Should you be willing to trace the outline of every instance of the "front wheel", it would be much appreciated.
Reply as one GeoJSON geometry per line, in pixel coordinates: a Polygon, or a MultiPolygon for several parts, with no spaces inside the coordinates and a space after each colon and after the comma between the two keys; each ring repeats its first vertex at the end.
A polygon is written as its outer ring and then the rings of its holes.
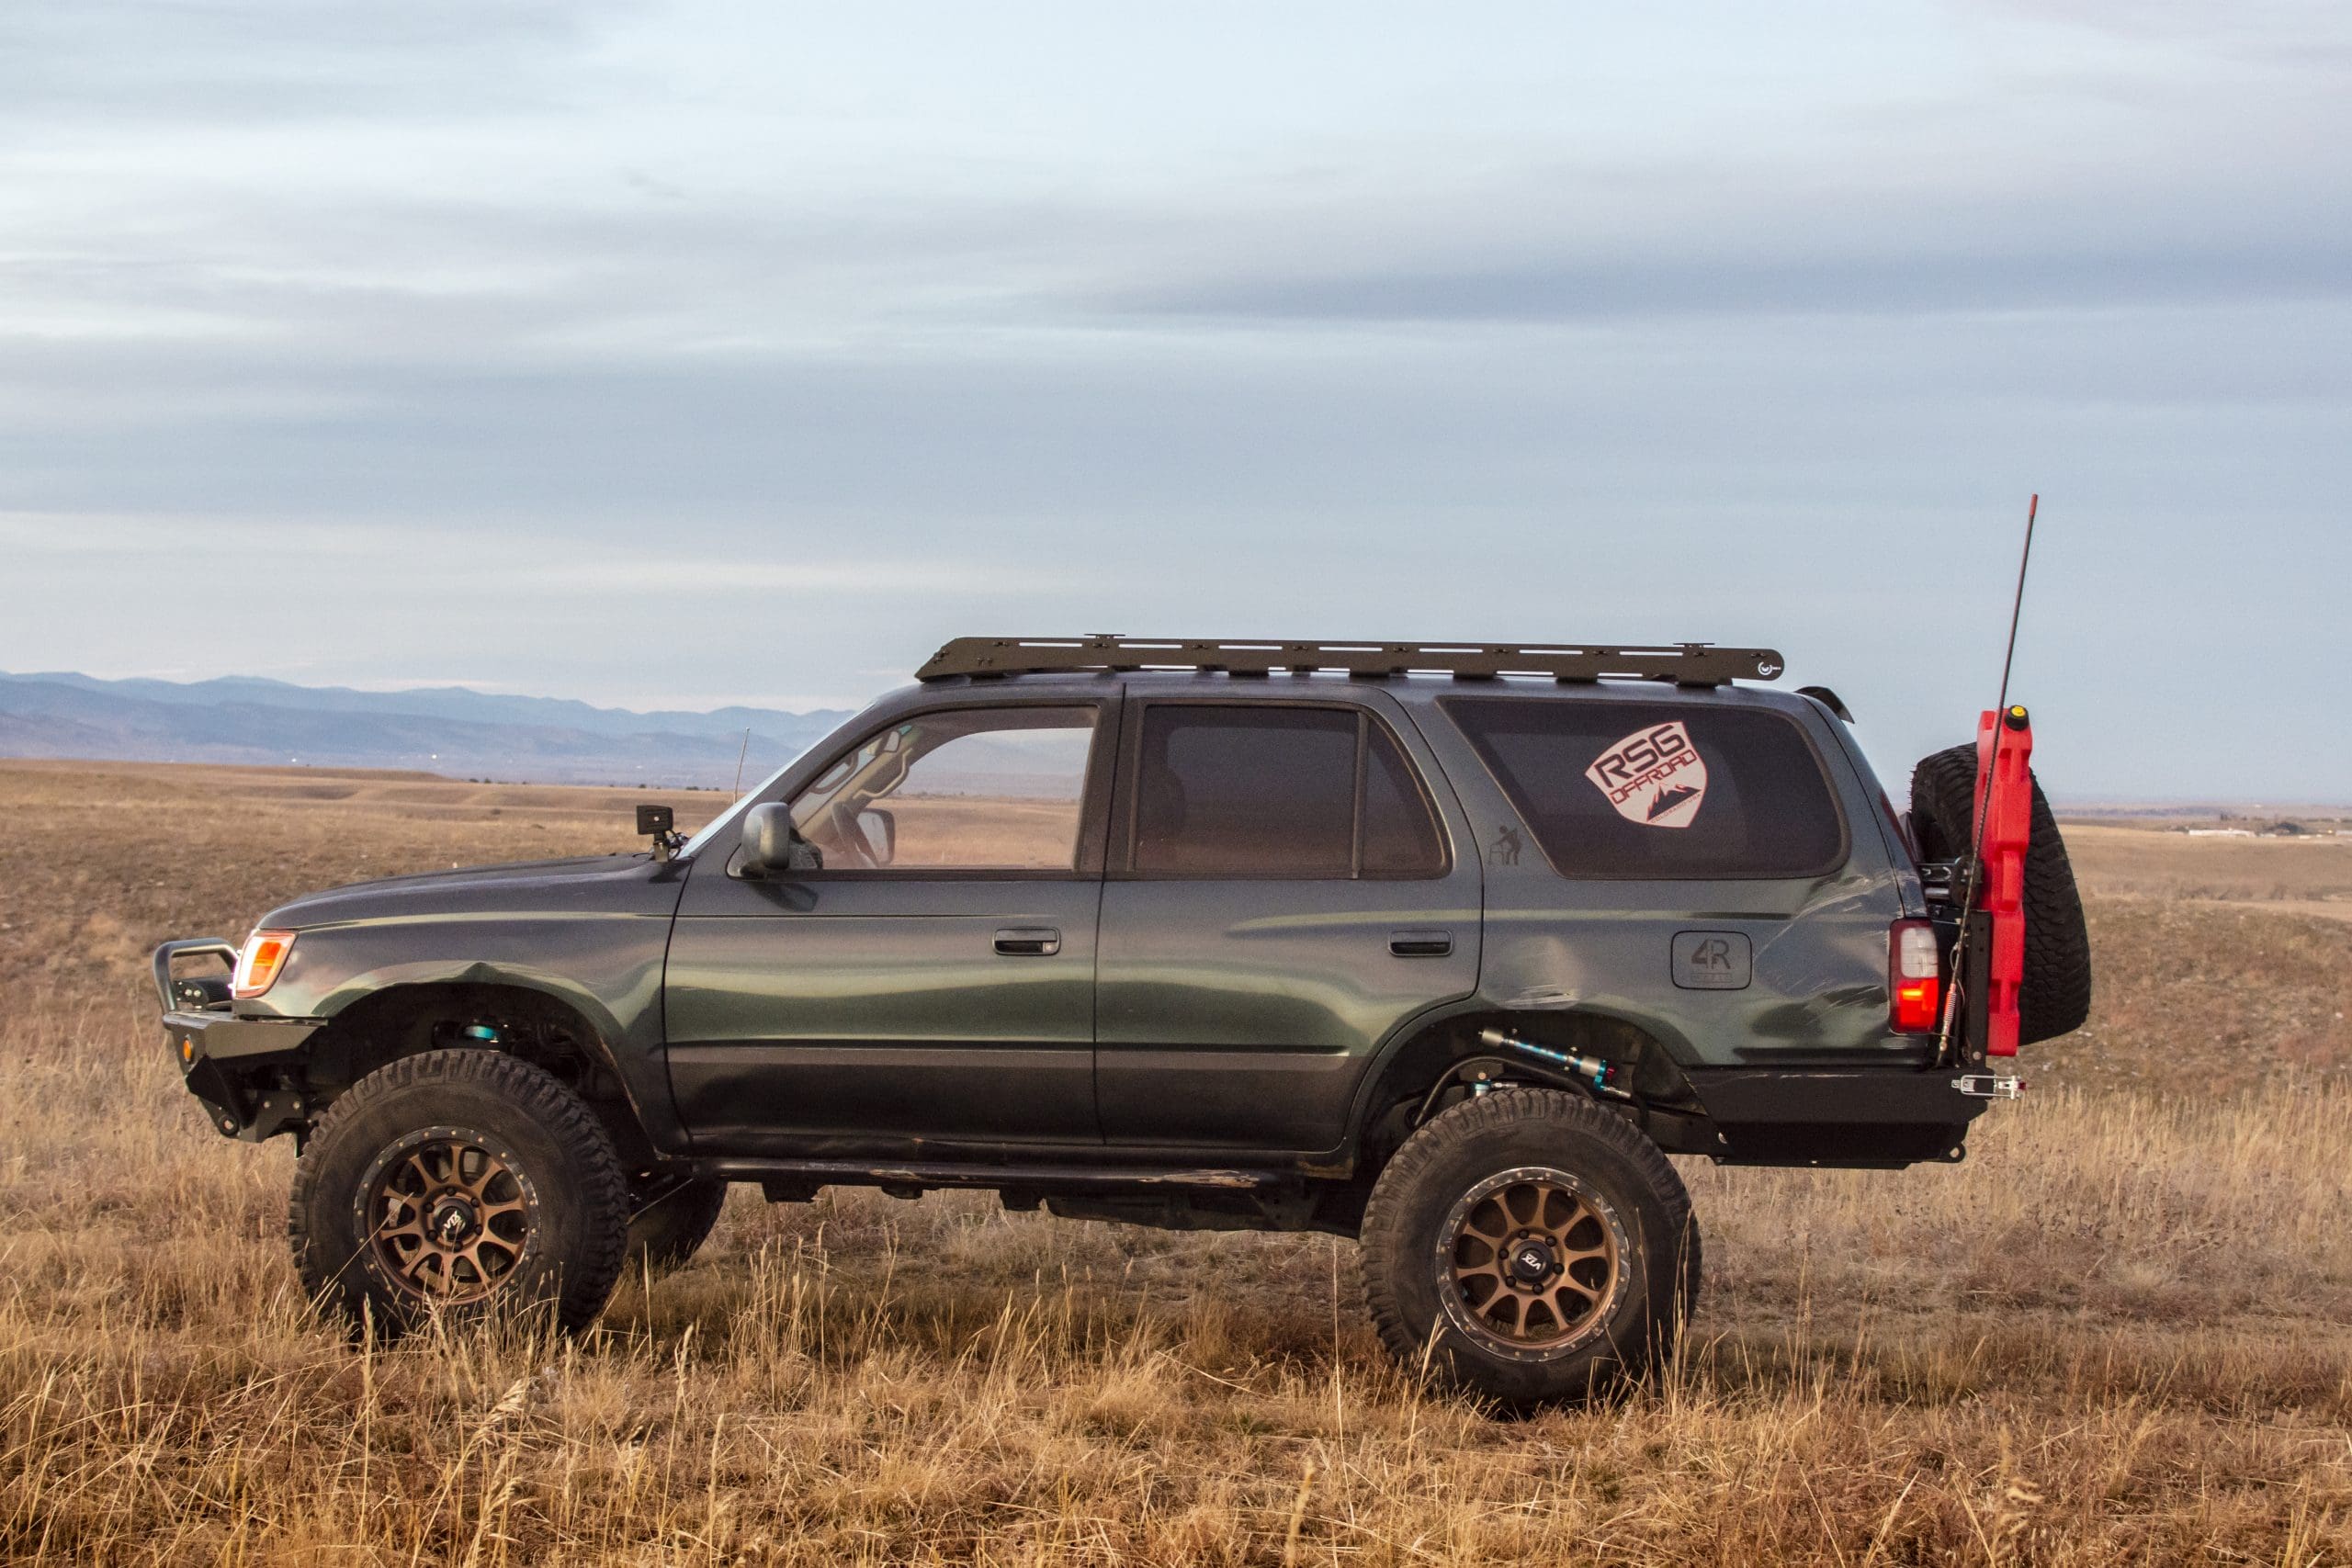
{"type": "Polygon", "coordinates": [[[1639,1375],[1670,1349],[1696,1301],[1700,1248],[1685,1188],[1657,1148],[1633,1125],[1585,1099],[1552,1090],[1513,1088],[1491,1091],[1448,1110],[1412,1135],[1382,1172],[1368,1204],[1362,1233],[1366,1305],[1389,1350],[1408,1365],[1426,1363],[1443,1383],[1514,1406],[1594,1396],[1639,1375]]]}
{"type": "Polygon", "coordinates": [[[547,1313],[566,1332],[582,1327],[600,1312],[621,1270],[629,1214],[627,1183],[608,1134],[581,1097],[537,1066],[491,1050],[433,1051],[396,1060],[355,1083],[322,1117],[298,1163],[289,1208],[288,1234],[300,1274],[315,1302],[396,1334],[441,1313],[462,1318],[547,1313]]]}

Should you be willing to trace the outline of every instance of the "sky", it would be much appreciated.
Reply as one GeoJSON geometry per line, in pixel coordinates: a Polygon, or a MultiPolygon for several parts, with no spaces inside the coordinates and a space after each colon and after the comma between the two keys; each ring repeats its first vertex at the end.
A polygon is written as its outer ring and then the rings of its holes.
{"type": "Polygon", "coordinates": [[[1791,682],[1836,687],[1883,774],[1967,736],[1995,694],[2028,494],[2043,498],[2012,694],[2034,706],[2043,781],[2070,797],[2352,797],[2352,711],[2342,671],[2352,545],[2352,6],[2175,0],[1678,6],[508,4],[130,3],[0,9],[0,669],[192,679],[232,673],[378,688],[455,683],[639,707],[849,705],[898,684],[946,637],[974,633],[1756,644],[1785,651],[1791,682]]]}

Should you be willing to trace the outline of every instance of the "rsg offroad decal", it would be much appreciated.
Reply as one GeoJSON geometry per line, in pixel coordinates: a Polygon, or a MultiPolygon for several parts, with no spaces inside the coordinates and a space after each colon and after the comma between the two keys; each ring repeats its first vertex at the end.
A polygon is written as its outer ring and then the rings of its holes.
{"type": "Polygon", "coordinates": [[[1679,720],[1641,729],[1613,744],[1586,770],[1586,776],[1601,791],[1623,818],[1645,826],[1679,829],[1690,825],[1704,799],[1708,770],[1679,720]]]}

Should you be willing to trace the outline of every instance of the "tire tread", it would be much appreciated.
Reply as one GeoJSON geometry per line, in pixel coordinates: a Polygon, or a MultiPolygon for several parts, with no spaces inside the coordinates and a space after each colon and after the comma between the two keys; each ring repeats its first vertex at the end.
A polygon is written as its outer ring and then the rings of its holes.
{"type": "MultiPolygon", "coordinates": [[[[1405,1228],[1401,1213],[1439,1164],[1459,1150],[1532,1122],[1549,1122],[1566,1138],[1593,1138],[1624,1159],[1664,1207],[1668,1247],[1680,1240],[1680,1296],[1668,1309],[1678,1316],[1668,1332],[1677,1331],[1696,1306],[1702,1265],[1701,1239],[1687,1190],[1666,1155],[1637,1126],[1585,1098],[1552,1089],[1509,1088],[1473,1097],[1434,1117],[1405,1141],[1376,1179],[1363,1219],[1362,1285],[1368,1313],[1386,1348],[1401,1364],[1417,1365],[1425,1348],[1396,1290],[1414,1260],[1391,1255],[1393,1245],[1405,1228]]],[[[1625,1369],[1638,1375],[1642,1366],[1625,1369]]]]}
{"type": "Polygon", "coordinates": [[[628,1183],[610,1136],[584,1100],[546,1070],[502,1052],[483,1049],[442,1049],[402,1056],[361,1077],[334,1100],[313,1128],[299,1158],[289,1195],[287,1235],[306,1289],[315,1302],[327,1302],[345,1292],[350,1259],[323,1258],[311,1221],[325,1151],[340,1131],[396,1092],[436,1085],[486,1090],[531,1120],[581,1164],[578,1182],[567,1195],[591,1216],[582,1256],[569,1261],[557,1310],[559,1326],[571,1333],[593,1322],[619,1279],[627,1259],[628,1183]]]}

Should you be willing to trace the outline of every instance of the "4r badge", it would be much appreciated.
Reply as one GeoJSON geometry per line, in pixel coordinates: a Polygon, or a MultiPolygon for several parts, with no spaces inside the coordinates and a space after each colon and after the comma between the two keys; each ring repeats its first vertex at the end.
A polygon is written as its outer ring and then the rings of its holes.
{"type": "Polygon", "coordinates": [[[1616,742],[1586,770],[1586,776],[1600,789],[1622,816],[1644,826],[1680,829],[1690,825],[1703,801],[1707,784],[1707,770],[1680,720],[1646,728],[1616,742]]]}

